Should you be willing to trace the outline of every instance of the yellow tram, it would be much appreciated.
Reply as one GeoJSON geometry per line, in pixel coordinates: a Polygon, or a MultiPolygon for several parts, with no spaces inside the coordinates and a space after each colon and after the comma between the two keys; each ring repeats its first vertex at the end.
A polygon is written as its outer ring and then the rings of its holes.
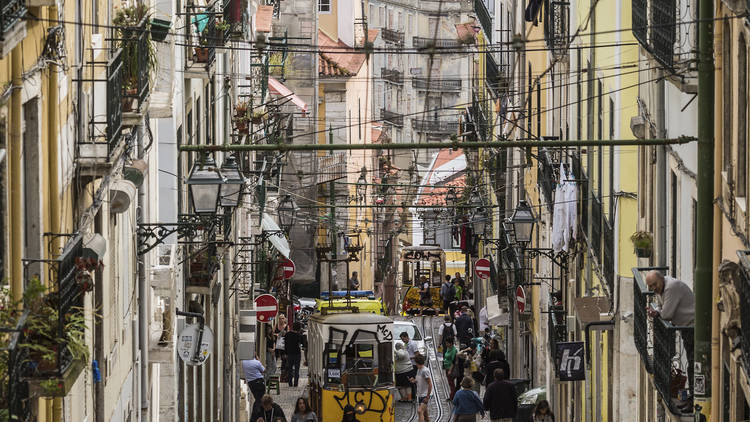
{"type": "Polygon", "coordinates": [[[349,313],[318,314],[311,316],[308,325],[308,359],[310,382],[310,399],[311,405],[321,421],[330,422],[342,421],[344,406],[351,405],[358,414],[357,419],[362,422],[394,422],[394,380],[392,363],[393,355],[393,324],[391,319],[385,316],[369,313],[360,313],[355,307],[349,313]]]}

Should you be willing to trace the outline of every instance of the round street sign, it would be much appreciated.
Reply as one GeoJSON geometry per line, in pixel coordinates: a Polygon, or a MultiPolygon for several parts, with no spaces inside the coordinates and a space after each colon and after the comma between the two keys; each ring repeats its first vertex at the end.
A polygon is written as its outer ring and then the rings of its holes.
{"type": "Polygon", "coordinates": [[[295,271],[295,266],[292,260],[286,258],[281,261],[280,262],[280,266],[282,267],[284,279],[289,279],[294,275],[295,271]]]}
{"type": "Polygon", "coordinates": [[[518,286],[516,290],[516,297],[517,307],[520,313],[524,313],[526,310],[526,296],[525,291],[522,286],[518,286]]]}
{"type": "Polygon", "coordinates": [[[200,335],[201,339],[200,346],[196,352],[196,343],[198,340],[200,327],[199,324],[189,324],[179,334],[177,347],[180,358],[189,366],[200,366],[207,360],[213,347],[213,334],[211,328],[204,325],[202,334],[200,335]]]}
{"type": "Polygon", "coordinates": [[[482,279],[488,279],[490,276],[490,260],[482,258],[476,261],[475,266],[475,272],[478,277],[482,279]]]}
{"type": "Polygon", "coordinates": [[[255,300],[255,307],[257,320],[263,322],[267,322],[273,319],[276,315],[278,311],[278,303],[277,299],[273,296],[269,294],[263,294],[258,296],[255,300]]]}

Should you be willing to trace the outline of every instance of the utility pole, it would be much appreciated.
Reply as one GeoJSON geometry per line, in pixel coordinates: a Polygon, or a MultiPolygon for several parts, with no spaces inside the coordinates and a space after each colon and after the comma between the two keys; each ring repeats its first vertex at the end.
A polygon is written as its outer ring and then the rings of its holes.
{"type": "Polygon", "coordinates": [[[694,277],[695,309],[694,338],[694,357],[695,367],[693,383],[697,421],[706,421],[710,419],[711,407],[711,349],[712,305],[714,299],[712,295],[713,221],[714,204],[714,81],[713,46],[714,5],[712,0],[699,0],[698,43],[698,152],[699,158],[697,180],[697,218],[696,245],[705,245],[696,252],[696,261],[694,277]]]}

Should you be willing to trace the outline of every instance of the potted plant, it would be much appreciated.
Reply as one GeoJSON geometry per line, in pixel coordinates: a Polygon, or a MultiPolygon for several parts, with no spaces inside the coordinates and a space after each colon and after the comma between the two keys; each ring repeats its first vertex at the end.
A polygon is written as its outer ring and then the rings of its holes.
{"type": "Polygon", "coordinates": [[[260,110],[255,110],[257,111],[253,111],[251,118],[252,123],[255,124],[261,124],[263,121],[265,114],[265,112],[260,110]]]}
{"type": "Polygon", "coordinates": [[[241,101],[235,106],[235,110],[234,121],[235,127],[240,133],[249,134],[248,119],[249,121],[248,114],[249,103],[246,101],[241,101]]]}
{"type": "Polygon", "coordinates": [[[633,233],[630,238],[634,246],[634,249],[637,257],[646,258],[651,257],[652,253],[653,243],[653,238],[651,233],[644,231],[638,231],[633,233]]]}

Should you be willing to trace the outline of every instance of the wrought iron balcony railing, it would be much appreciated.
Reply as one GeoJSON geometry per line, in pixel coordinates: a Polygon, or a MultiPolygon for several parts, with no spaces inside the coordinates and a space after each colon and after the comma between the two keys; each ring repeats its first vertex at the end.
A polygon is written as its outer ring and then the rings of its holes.
{"type": "Polygon", "coordinates": [[[3,337],[3,343],[0,347],[0,358],[5,366],[5,370],[0,373],[0,402],[3,406],[0,410],[0,420],[7,421],[29,421],[31,416],[31,403],[29,399],[29,391],[28,384],[24,379],[24,368],[28,361],[28,349],[20,346],[26,341],[24,329],[29,312],[24,312],[12,327],[0,327],[0,337],[3,337]]]}
{"type": "Polygon", "coordinates": [[[671,412],[675,414],[692,414],[691,408],[681,408],[681,405],[692,399],[692,385],[693,339],[694,331],[693,326],[677,327],[657,316],[653,319],[654,369],[654,385],[671,412]]]}
{"type": "Polygon", "coordinates": [[[750,250],[737,251],[741,272],[738,292],[740,299],[739,307],[740,315],[740,324],[741,328],[740,345],[742,351],[743,363],[746,373],[750,374],[750,250]]]}
{"type": "Polygon", "coordinates": [[[416,131],[431,134],[437,134],[446,135],[458,133],[459,123],[456,121],[429,120],[425,119],[412,119],[412,128],[416,131]]]}
{"type": "Polygon", "coordinates": [[[655,59],[668,68],[672,68],[674,64],[674,59],[677,23],[677,4],[675,0],[633,0],[631,18],[633,34],[640,44],[653,55],[655,59]]]}
{"type": "Polygon", "coordinates": [[[614,293],[615,279],[616,275],[614,262],[615,260],[614,227],[606,216],[604,217],[603,232],[603,256],[602,269],[603,275],[611,293],[614,293]]]}
{"type": "Polygon", "coordinates": [[[634,344],[648,373],[653,373],[653,351],[652,322],[648,316],[646,309],[649,304],[654,293],[648,290],[642,275],[644,271],[649,270],[642,268],[633,268],[632,271],[634,275],[633,310],[634,344]]]}
{"type": "Polygon", "coordinates": [[[492,19],[490,14],[483,0],[474,0],[474,10],[482,27],[485,36],[491,44],[492,40],[493,31],[492,24],[492,19]]]}
{"type": "Polygon", "coordinates": [[[122,90],[124,74],[124,69],[122,59],[122,50],[118,50],[110,61],[107,67],[107,103],[106,107],[107,113],[106,129],[109,158],[119,142],[122,134],[123,122],[122,90]]]}
{"type": "Polygon", "coordinates": [[[461,42],[456,39],[452,39],[440,38],[436,39],[428,37],[413,37],[413,48],[426,48],[430,47],[441,48],[457,48],[462,46],[461,42]]]}
{"type": "Polygon", "coordinates": [[[141,109],[149,96],[150,78],[156,64],[154,54],[151,50],[151,44],[149,40],[148,19],[144,18],[138,26],[119,28],[118,43],[122,51],[123,79],[122,87],[125,111],[134,111],[145,112],[141,109]]]}
{"type": "Polygon", "coordinates": [[[557,343],[566,342],[567,340],[567,328],[565,320],[566,311],[562,305],[549,305],[548,322],[548,339],[550,356],[554,359],[556,351],[556,347],[557,343]]]}
{"type": "Polygon", "coordinates": [[[462,83],[461,79],[444,79],[436,78],[430,79],[428,84],[428,78],[412,78],[412,87],[419,90],[444,92],[449,91],[460,91],[462,83]]]}
{"type": "Polygon", "coordinates": [[[384,41],[394,43],[398,45],[404,45],[405,35],[403,31],[396,30],[385,28],[381,28],[381,36],[384,41]]]}
{"type": "Polygon", "coordinates": [[[0,35],[0,42],[6,40],[6,35],[13,29],[14,25],[22,20],[25,16],[27,12],[26,4],[24,0],[3,0],[0,3],[0,28],[2,32],[0,35]]]}
{"type": "Polygon", "coordinates": [[[382,120],[395,126],[402,127],[403,125],[403,114],[398,113],[394,112],[381,108],[380,113],[380,117],[382,120]]]}
{"type": "Polygon", "coordinates": [[[385,80],[392,83],[397,84],[403,84],[404,80],[404,73],[394,69],[381,68],[381,77],[385,80]]]}
{"type": "Polygon", "coordinates": [[[546,7],[544,26],[545,39],[548,47],[555,55],[564,54],[567,47],[570,35],[568,34],[569,26],[569,2],[556,0],[548,0],[548,7],[546,7]]]}

